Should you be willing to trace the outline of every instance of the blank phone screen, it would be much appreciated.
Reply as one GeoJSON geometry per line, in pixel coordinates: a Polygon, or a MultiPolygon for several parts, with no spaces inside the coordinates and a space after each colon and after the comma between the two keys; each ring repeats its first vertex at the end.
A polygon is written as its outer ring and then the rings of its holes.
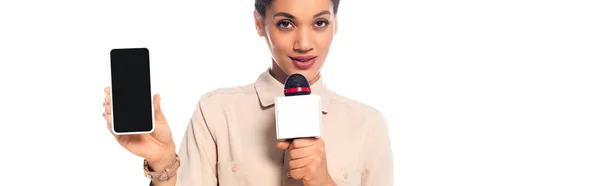
{"type": "Polygon", "coordinates": [[[116,133],[125,133],[148,132],[152,130],[153,126],[153,120],[152,97],[150,77],[149,51],[145,48],[133,48],[131,49],[113,49],[111,52],[111,89],[112,99],[111,104],[112,108],[113,126],[116,133]]]}

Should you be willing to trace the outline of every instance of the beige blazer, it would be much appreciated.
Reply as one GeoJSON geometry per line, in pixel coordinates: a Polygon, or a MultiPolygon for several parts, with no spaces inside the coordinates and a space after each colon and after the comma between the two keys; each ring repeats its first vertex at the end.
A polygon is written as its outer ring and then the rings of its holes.
{"type": "MultiPolygon", "coordinates": [[[[283,84],[277,81],[265,70],[254,83],[244,86],[217,89],[203,95],[200,99],[188,125],[178,153],[181,160],[177,181],[180,186],[298,186],[303,182],[288,178],[288,153],[276,148],[274,105],[274,97],[283,95],[283,84]]],[[[393,171],[391,145],[386,123],[381,113],[377,110],[363,103],[341,96],[326,88],[321,80],[311,85],[312,93],[322,96],[323,134],[329,171],[339,186],[392,186],[393,171]]]]}

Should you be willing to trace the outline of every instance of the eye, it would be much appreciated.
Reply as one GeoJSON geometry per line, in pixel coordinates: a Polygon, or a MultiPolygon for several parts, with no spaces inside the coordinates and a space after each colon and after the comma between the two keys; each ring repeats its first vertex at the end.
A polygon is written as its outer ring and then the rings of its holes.
{"type": "Polygon", "coordinates": [[[281,21],[277,23],[277,26],[280,28],[287,29],[292,28],[292,23],[289,21],[281,21]]]}
{"type": "Polygon", "coordinates": [[[329,21],[325,20],[320,20],[316,22],[315,25],[317,27],[326,27],[329,23],[329,21]]]}

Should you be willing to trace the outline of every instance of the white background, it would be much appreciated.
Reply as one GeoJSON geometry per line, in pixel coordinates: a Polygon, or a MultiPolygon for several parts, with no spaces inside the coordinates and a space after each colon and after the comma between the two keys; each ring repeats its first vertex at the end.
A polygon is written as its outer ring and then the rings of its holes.
{"type": "MultiPolygon", "coordinates": [[[[324,70],[324,78],[329,86],[341,94],[368,104],[382,111],[388,121],[393,143],[396,185],[410,186],[459,185],[463,186],[518,185],[554,185],[577,186],[600,185],[600,5],[592,0],[535,1],[531,0],[473,1],[414,0],[386,1],[342,0],[339,14],[339,31],[324,70]]],[[[251,83],[270,65],[269,54],[264,40],[256,35],[253,24],[253,1],[115,1],[4,1],[0,2],[0,140],[1,144],[0,173],[3,185],[146,185],[147,181],[142,172],[142,159],[132,155],[118,145],[106,128],[102,116],[103,88],[109,84],[109,52],[111,48],[134,47],[148,47],[151,51],[153,86],[163,97],[163,107],[172,128],[176,142],[180,141],[195,104],[201,94],[214,89],[251,83]]]]}

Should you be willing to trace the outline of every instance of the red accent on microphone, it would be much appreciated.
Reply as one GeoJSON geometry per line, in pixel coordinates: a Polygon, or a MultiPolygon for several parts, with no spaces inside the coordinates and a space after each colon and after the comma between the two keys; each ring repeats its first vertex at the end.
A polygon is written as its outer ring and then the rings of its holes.
{"type": "Polygon", "coordinates": [[[284,94],[290,93],[303,92],[311,92],[311,89],[307,87],[296,87],[294,88],[289,88],[284,90],[284,94]]]}

